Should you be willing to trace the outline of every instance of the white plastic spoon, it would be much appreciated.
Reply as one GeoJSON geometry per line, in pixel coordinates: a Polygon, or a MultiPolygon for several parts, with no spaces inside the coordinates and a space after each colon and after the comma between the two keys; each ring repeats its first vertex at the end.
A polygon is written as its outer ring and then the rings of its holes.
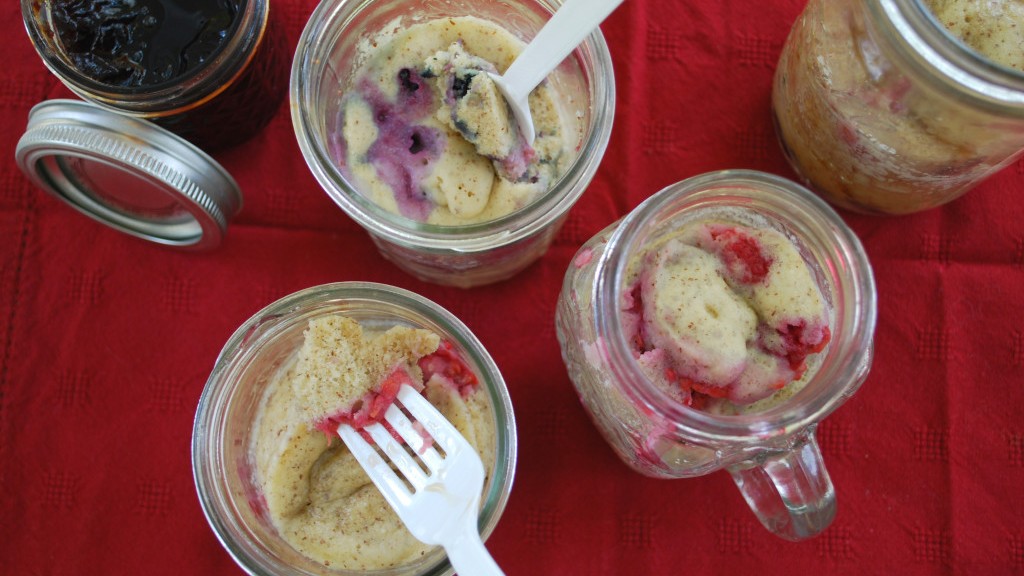
{"type": "Polygon", "coordinates": [[[488,73],[509,104],[527,143],[533,145],[536,133],[528,102],[529,93],[574,50],[623,0],[566,0],[539,32],[502,75],[488,73]]]}

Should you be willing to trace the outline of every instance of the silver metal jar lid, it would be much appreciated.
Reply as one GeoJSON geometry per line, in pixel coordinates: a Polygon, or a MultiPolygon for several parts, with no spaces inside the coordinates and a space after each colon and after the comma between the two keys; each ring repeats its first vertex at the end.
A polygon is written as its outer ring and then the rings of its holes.
{"type": "Polygon", "coordinates": [[[208,155],[180,137],[150,122],[103,109],[96,105],[77,100],[51,100],[36,105],[29,114],[28,126],[16,149],[16,160],[22,171],[40,187],[87,215],[117,230],[164,245],[193,250],[205,250],[219,245],[227,230],[228,223],[242,207],[242,197],[238,185],[228,172],[208,155]]]}

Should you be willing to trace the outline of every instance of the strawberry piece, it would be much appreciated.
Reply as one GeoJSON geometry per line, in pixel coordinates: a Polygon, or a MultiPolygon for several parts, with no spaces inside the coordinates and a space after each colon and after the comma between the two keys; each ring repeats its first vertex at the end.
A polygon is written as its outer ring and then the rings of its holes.
{"type": "Polygon", "coordinates": [[[760,242],[755,238],[736,228],[726,227],[716,227],[710,231],[711,239],[718,244],[717,249],[719,256],[733,275],[736,281],[746,284],[754,284],[762,282],[766,277],[772,264],[773,260],[763,252],[760,242]]]}
{"type": "Polygon", "coordinates": [[[728,396],[728,391],[726,388],[705,384],[677,374],[672,368],[666,368],[665,375],[668,380],[677,384],[686,392],[691,395],[691,403],[693,394],[700,394],[708,397],[717,398],[724,398],[728,396]]]}
{"type": "Polygon", "coordinates": [[[442,341],[436,352],[423,357],[417,363],[423,373],[425,381],[429,381],[435,375],[440,376],[444,381],[457,389],[463,397],[469,396],[478,384],[478,378],[457,353],[450,341],[442,341]]]}
{"type": "Polygon", "coordinates": [[[632,315],[636,317],[636,331],[630,336],[630,341],[635,351],[641,353],[648,351],[650,348],[645,341],[643,330],[643,301],[641,284],[638,282],[631,290],[623,295],[623,306],[622,308],[624,315],[628,316],[632,315]]]}
{"type": "Polygon", "coordinates": [[[383,417],[383,413],[395,400],[400,389],[403,384],[408,384],[411,386],[416,387],[409,373],[404,366],[396,366],[381,382],[375,395],[369,415],[371,419],[378,420],[383,417]]]}
{"type": "Polygon", "coordinates": [[[806,368],[805,361],[810,354],[821,352],[830,340],[831,334],[827,326],[821,327],[817,341],[809,341],[813,336],[808,335],[806,320],[800,320],[788,323],[777,331],[785,344],[785,351],[779,356],[784,356],[787,360],[791,369],[801,375],[806,368]]]}
{"type": "Polygon", "coordinates": [[[723,387],[712,386],[691,381],[690,384],[692,391],[713,398],[726,398],[729,394],[727,389],[723,387]]]}
{"type": "MultiPolygon", "coordinates": [[[[378,385],[376,389],[368,391],[363,397],[356,401],[350,409],[328,417],[316,423],[313,427],[323,432],[332,441],[337,427],[341,424],[348,424],[361,433],[363,428],[373,423],[384,422],[385,426],[395,438],[401,440],[395,431],[390,428],[384,420],[384,415],[387,409],[393,404],[402,385],[407,384],[417,387],[407,369],[402,365],[397,365],[392,370],[378,385]]],[[[368,436],[362,435],[369,440],[368,436]]]]}
{"type": "Polygon", "coordinates": [[[831,333],[829,328],[826,326],[822,328],[822,332],[823,336],[819,343],[810,348],[809,349],[808,353],[818,353],[822,351],[831,339],[831,333]]]}

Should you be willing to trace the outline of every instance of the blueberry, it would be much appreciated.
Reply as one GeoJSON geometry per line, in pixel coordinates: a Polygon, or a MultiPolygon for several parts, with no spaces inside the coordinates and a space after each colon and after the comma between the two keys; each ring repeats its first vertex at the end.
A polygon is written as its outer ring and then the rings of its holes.
{"type": "Polygon", "coordinates": [[[422,140],[421,136],[418,132],[414,132],[411,136],[411,140],[412,144],[409,148],[409,152],[412,154],[416,154],[420,152],[426,148],[422,140]]]}
{"type": "Polygon", "coordinates": [[[477,136],[476,132],[472,130],[468,124],[464,121],[460,119],[455,119],[454,124],[455,128],[468,139],[472,141],[477,136]]]}
{"type": "Polygon", "coordinates": [[[402,68],[398,74],[399,80],[403,89],[411,93],[416,91],[420,88],[419,84],[412,79],[413,78],[412,71],[407,68],[402,68]]]}
{"type": "Polygon", "coordinates": [[[462,76],[456,76],[453,78],[452,89],[454,95],[456,99],[462,99],[468,92],[472,79],[475,74],[466,74],[462,76]]]}

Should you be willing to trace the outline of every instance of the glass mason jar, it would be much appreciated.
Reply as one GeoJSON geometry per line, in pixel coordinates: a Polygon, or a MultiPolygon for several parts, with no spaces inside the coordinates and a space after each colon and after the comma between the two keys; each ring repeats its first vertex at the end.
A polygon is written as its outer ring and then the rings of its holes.
{"type": "Polygon", "coordinates": [[[365,55],[361,50],[382,30],[441,17],[473,16],[498,23],[526,42],[530,41],[560,4],[559,0],[454,0],[442,3],[429,0],[326,0],[314,11],[300,39],[292,67],[291,92],[293,125],[303,154],[314,175],[336,204],[368,231],[382,255],[413,276],[433,283],[469,287],[508,279],[545,254],[568,212],[590,183],[604,154],[610,135],[614,111],[615,89],[611,58],[600,30],[593,32],[549,77],[560,95],[579,104],[572,109],[582,128],[571,165],[549,190],[518,211],[483,223],[454,226],[428,225],[387,211],[362,194],[331,154],[341,130],[338,114],[342,95],[354,82],[354,74],[365,55]]]}
{"type": "MultiPolygon", "coordinates": [[[[90,9],[87,4],[55,0],[21,0],[23,17],[29,37],[48,68],[75,94],[88,101],[117,112],[148,120],[181,136],[208,152],[241,143],[254,135],[270,121],[287,90],[288,56],[282,31],[271,24],[269,0],[225,0],[217,4],[219,16],[233,19],[222,39],[218,34],[214,49],[208,56],[181,60],[189,63],[172,74],[163,73],[159,82],[120,82],[107,68],[99,78],[105,55],[90,62],[70,35],[65,42],[61,34],[65,11],[70,6],[83,12],[78,15],[98,27],[93,44],[103,50],[118,50],[103,43],[121,38],[103,29],[110,22],[90,20],[112,7],[156,11],[155,5],[166,6],[166,26],[181,29],[202,24],[183,15],[200,6],[215,6],[211,3],[177,5],[171,0],[116,4],[98,3],[90,9]]],[[[153,67],[168,65],[154,56],[153,67]]],[[[142,16],[134,14],[136,25],[142,26],[142,16]]],[[[130,34],[121,28],[116,34],[130,34]]],[[[86,36],[82,32],[72,31],[80,37],[86,36]]]]}
{"type": "Polygon", "coordinates": [[[815,439],[816,424],[852,395],[867,376],[872,359],[877,300],[872,272],[859,240],[830,207],[807,190],[785,179],[753,171],[722,171],[699,176],[669,186],[640,204],[635,210],[585,243],[568,269],[557,306],[556,327],[564,361],[584,408],[617,455],[633,470],[652,477],[685,479],[726,468],[764,526],[784,539],[797,540],[817,534],[831,523],[835,508],[834,492],[815,439]],[[621,317],[632,288],[627,283],[627,270],[634,258],[684,225],[706,219],[766,226],[792,239],[809,267],[825,301],[832,335],[830,343],[809,364],[802,388],[790,397],[758,401],[758,409],[727,416],[698,410],[670,397],[643,374],[621,317]]]}
{"type": "MultiPolygon", "coordinates": [[[[386,326],[403,325],[431,330],[452,343],[458,353],[477,376],[492,409],[495,439],[494,467],[488,471],[479,519],[481,534],[485,539],[494,529],[504,509],[511,490],[517,454],[517,438],[511,401],[501,374],[482,344],[461,321],[434,303],[405,290],[374,283],[344,282],[313,287],[288,296],[261,310],[237,329],[221,352],[198,403],[192,442],[193,472],[199,499],[210,525],[225,549],[247,573],[255,575],[339,575],[364,573],[331,569],[302,555],[281,538],[259,502],[261,498],[253,479],[254,461],[249,449],[253,423],[271,377],[299,350],[310,319],[340,313],[364,323],[386,326]]],[[[453,572],[442,549],[437,548],[413,564],[372,572],[381,576],[414,575],[447,575],[453,572]]]]}
{"type": "Polygon", "coordinates": [[[790,162],[815,191],[837,206],[866,213],[907,214],[948,203],[1016,159],[1024,148],[1024,72],[999,65],[967,47],[948,32],[921,0],[811,0],[795,24],[780,57],[774,80],[773,105],[778,135],[790,162]]]}

